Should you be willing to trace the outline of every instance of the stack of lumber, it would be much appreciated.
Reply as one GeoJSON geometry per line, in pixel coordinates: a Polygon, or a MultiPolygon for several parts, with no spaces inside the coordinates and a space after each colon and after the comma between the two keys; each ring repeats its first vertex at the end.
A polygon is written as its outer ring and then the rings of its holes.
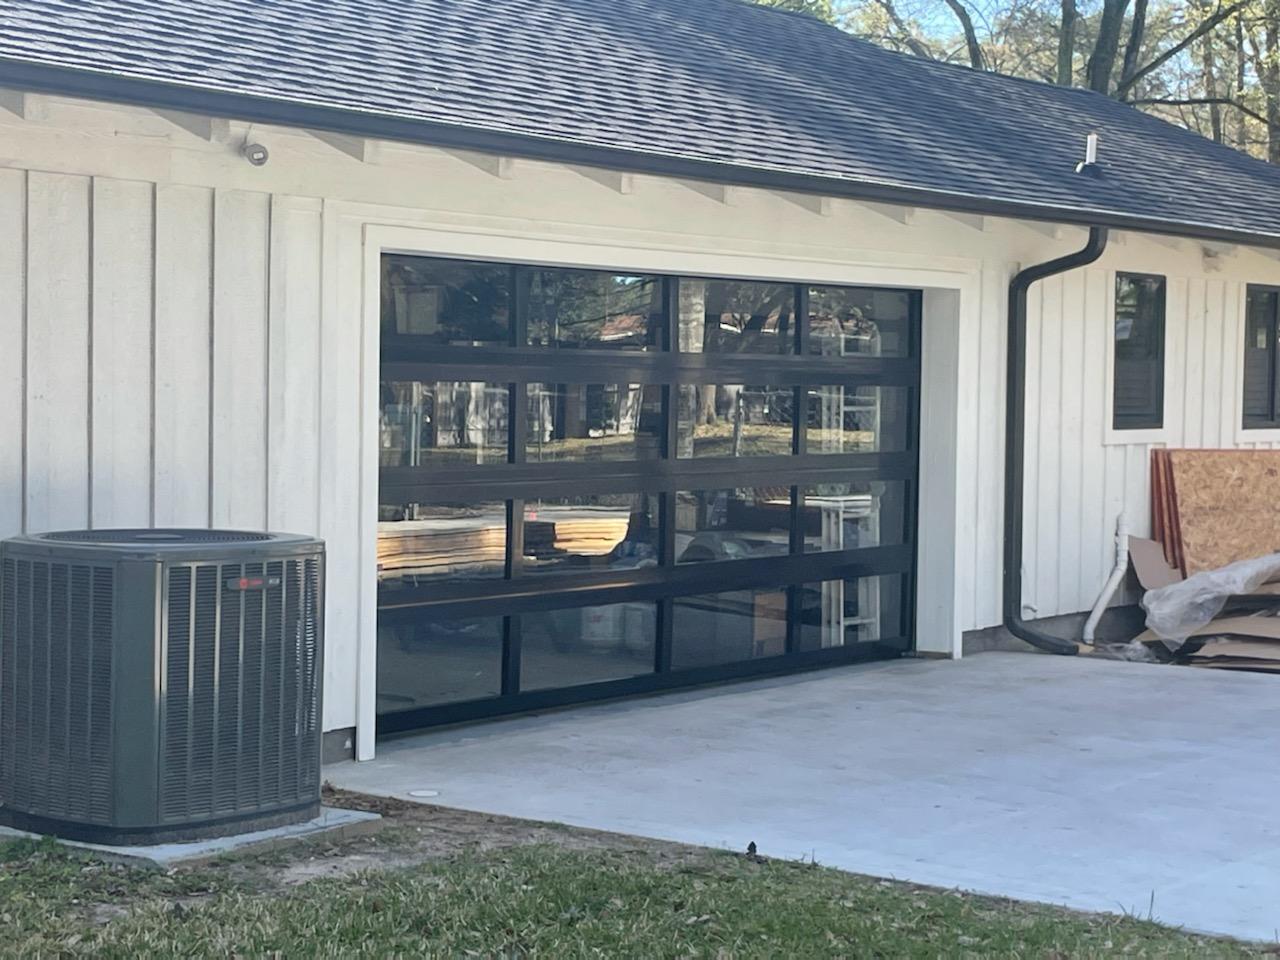
{"type": "Polygon", "coordinates": [[[1280,450],[1223,450],[1153,449],[1152,454],[1152,526],[1154,538],[1163,545],[1166,561],[1185,576],[1280,551],[1280,450]]]}
{"type": "Polygon", "coordinates": [[[456,520],[436,519],[384,522],[378,524],[377,557],[380,580],[420,577],[430,578],[491,575],[496,570],[500,576],[505,564],[506,537],[505,517],[499,525],[483,517],[456,520]]]}

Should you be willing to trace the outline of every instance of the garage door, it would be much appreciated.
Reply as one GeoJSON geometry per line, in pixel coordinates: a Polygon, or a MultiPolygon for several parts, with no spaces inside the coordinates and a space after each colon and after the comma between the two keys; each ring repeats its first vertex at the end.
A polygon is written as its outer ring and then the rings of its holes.
{"type": "Polygon", "coordinates": [[[912,647],[919,385],[920,293],[912,291],[673,276],[385,255],[382,264],[378,669],[379,730],[384,732],[716,680],[900,655],[912,647]]]}

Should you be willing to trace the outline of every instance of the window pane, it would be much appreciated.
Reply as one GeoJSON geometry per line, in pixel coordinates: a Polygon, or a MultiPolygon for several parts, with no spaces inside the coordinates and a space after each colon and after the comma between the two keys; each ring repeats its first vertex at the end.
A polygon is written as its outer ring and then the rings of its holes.
{"type": "Polygon", "coordinates": [[[379,713],[392,713],[433,705],[494,697],[500,695],[503,640],[503,618],[492,617],[479,619],[429,622],[410,625],[382,625],[378,630],[377,708],[379,713]]]}
{"type": "Polygon", "coordinates": [[[661,457],[662,417],[662,392],[660,386],[629,384],[556,384],[534,383],[528,385],[529,406],[526,457],[530,462],[647,460],[661,457]]]}
{"type": "Polygon", "coordinates": [[[534,268],[528,271],[528,342],[532,345],[632,349],[645,350],[658,346],[663,314],[663,285],[659,277],[613,274],[596,271],[534,268]]]}
{"type": "Polygon", "coordinates": [[[742,559],[789,554],[789,537],[791,497],[789,487],[776,488],[681,491],[676,494],[675,555],[679,563],[742,559]]]}
{"type": "Polygon", "coordinates": [[[1277,328],[1280,324],[1280,292],[1250,286],[1247,296],[1243,386],[1243,403],[1244,425],[1248,427],[1268,427],[1274,425],[1275,405],[1273,374],[1276,352],[1277,328]]]}
{"type": "Polygon", "coordinates": [[[683,669],[783,655],[786,647],[786,591],[768,589],[736,591],[675,599],[673,615],[672,669],[683,669]]]}
{"type": "Polygon", "coordinates": [[[656,496],[645,494],[608,494],[601,495],[532,500],[526,502],[524,514],[524,573],[554,573],[630,569],[655,565],[658,561],[658,502],[656,496]]]}
{"type": "Polygon", "coordinates": [[[522,615],[520,686],[522,691],[578,685],[636,676],[652,672],[654,667],[656,628],[656,605],[643,603],[626,603],[522,615]]]}
{"type": "Polygon", "coordinates": [[[809,352],[816,355],[829,356],[851,356],[906,357],[911,354],[911,295],[902,291],[861,288],[814,286],[809,290],[809,352]]]}
{"type": "Polygon", "coordinates": [[[685,353],[745,353],[788,354],[794,352],[794,332],[795,286],[788,284],[682,278],[680,282],[679,351],[685,353]]]}
{"type": "Polygon", "coordinates": [[[409,335],[433,342],[459,344],[508,343],[510,334],[510,293],[512,268],[505,265],[385,254],[382,259],[381,326],[383,335],[409,335]]]}
{"type": "Polygon", "coordinates": [[[509,387],[505,384],[474,382],[443,382],[385,381],[381,384],[380,461],[382,466],[435,466],[453,464],[505,463],[508,459],[509,437],[509,387]]]}
{"type": "Polygon", "coordinates": [[[805,650],[900,638],[905,635],[905,578],[899,574],[805,584],[800,589],[800,649],[805,650]]]}
{"type": "Polygon", "coordinates": [[[412,504],[401,506],[380,506],[379,511],[377,553],[379,582],[382,589],[443,580],[475,580],[498,579],[504,577],[507,530],[507,505],[502,500],[469,504],[412,504]]]}
{"type": "Polygon", "coordinates": [[[836,454],[874,452],[903,452],[910,448],[909,388],[894,386],[831,386],[808,388],[808,425],[806,449],[809,454],[836,454]]]}
{"type": "Polygon", "coordinates": [[[723,457],[784,456],[792,453],[792,429],[794,394],[791,389],[756,385],[682,385],[677,388],[678,404],[678,457],[723,457]]]}
{"type": "Polygon", "coordinates": [[[804,489],[804,502],[802,510],[804,552],[837,551],[906,543],[908,515],[905,481],[866,481],[811,486],[804,489]]]}
{"type": "Polygon", "coordinates": [[[1118,274],[1116,286],[1113,427],[1117,429],[1152,428],[1161,426],[1163,419],[1163,395],[1165,282],[1163,278],[1118,274]]]}

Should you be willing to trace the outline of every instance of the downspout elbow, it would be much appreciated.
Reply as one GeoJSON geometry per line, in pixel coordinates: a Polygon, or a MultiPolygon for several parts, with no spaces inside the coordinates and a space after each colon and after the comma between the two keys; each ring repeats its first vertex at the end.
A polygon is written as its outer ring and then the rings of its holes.
{"type": "Polygon", "coordinates": [[[1107,247],[1108,231],[1101,227],[1092,227],[1085,247],[1075,253],[1023,269],[1013,277],[1009,289],[1005,464],[1003,587],[1003,626],[1014,636],[1042,650],[1060,655],[1073,655],[1079,652],[1078,644],[1048,634],[1031,626],[1022,617],[1023,511],[1025,468],[1027,314],[1028,291],[1036,282],[1094,262],[1101,257],[1107,247]]]}

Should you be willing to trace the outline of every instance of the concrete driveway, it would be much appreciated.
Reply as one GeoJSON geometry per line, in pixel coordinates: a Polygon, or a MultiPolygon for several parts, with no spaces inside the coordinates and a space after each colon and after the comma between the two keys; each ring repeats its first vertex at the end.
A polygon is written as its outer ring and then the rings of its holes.
{"type": "Polygon", "coordinates": [[[739,850],[753,840],[765,856],[805,858],[856,872],[1095,910],[1136,913],[1193,930],[1274,940],[1280,915],[1280,679],[1266,676],[1024,654],[990,653],[957,662],[907,661],[848,668],[497,722],[382,743],[375,762],[329,766],[324,775],[338,787],[406,798],[411,791],[439,791],[428,803],[739,850]]]}

